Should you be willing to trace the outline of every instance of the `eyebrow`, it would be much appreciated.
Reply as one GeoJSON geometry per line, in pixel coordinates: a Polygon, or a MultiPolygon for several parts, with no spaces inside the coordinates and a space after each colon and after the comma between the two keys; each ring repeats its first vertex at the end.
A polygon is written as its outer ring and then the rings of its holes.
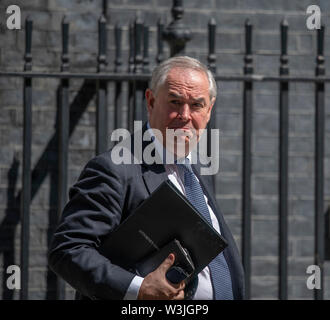
{"type": "MultiPolygon", "coordinates": [[[[170,97],[179,98],[177,99],[182,99],[183,97],[184,96],[171,92],[169,94],[170,97]]],[[[205,99],[203,97],[199,97],[201,98],[191,99],[195,102],[201,103],[205,103],[205,99]]]]}
{"type": "Polygon", "coordinates": [[[172,92],[171,93],[170,91],[169,96],[176,98],[181,98],[179,99],[183,98],[183,96],[172,92]]]}
{"type": "Polygon", "coordinates": [[[196,102],[201,103],[205,103],[205,99],[201,97],[202,98],[193,99],[195,103],[196,102]]]}

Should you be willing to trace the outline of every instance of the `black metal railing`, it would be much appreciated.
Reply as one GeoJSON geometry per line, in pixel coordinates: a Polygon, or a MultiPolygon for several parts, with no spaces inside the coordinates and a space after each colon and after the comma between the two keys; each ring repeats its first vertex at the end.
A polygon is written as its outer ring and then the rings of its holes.
{"type": "MultiPolygon", "coordinates": [[[[280,84],[279,117],[279,137],[280,141],[279,146],[279,220],[279,231],[280,235],[279,240],[279,252],[280,256],[279,263],[279,273],[280,277],[279,288],[279,299],[287,299],[287,283],[286,285],[287,277],[287,261],[288,249],[287,245],[288,241],[288,227],[287,229],[288,221],[288,138],[289,116],[289,83],[283,80],[280,84]]],[[[287,52],[287,47],[288,25],[286,21],[283,21],[281,25],[281,54],[280,63],[281,63],[279,72],[280,76],[287,76],[289,72],[287,52]]]]}
{"type": "MultiPolygon", "coordinates": [[[[24,94],[23,100],[24,120],[23,147],[23,176],[21,198],[21,286],[20,299],[28,299],[30,211],[31,189],[32,98],[33,78],[54,78],[59,80],[58,174],[59,174],[57,215],[58,219],[67,200],[68,176],[68,144],[72,129],[70,125],[69,94],[70,80],[83,79],[94,83],[97,100],[96,143],[96,154],[106,150],[108,128],[107,103],[108,95],[107,86],[110,81],[115,84],[114,104],[115,108],[114,119],[114,128],[120,127],[123,122],[121,108],[124,97],[123,84],[128,83],[128,105],[127,128],[132,129],[134,120],[145,120],[144,92],[150,78],[149,62],[149,29],[139,17],[129,25],[129,54],[128,69],[124,71],[122,57],[122,27],[116,25],[114,31],[115,55],[114,72],[106,72],[107,59],[106,55],[107,47],[106,41],[107,37],[106,18],[102,15],[99,21],[99,44],[97,73],[70,73],[69,45],[69,24],[65,17],[62,22],[62,51],[60,72],[32,72],[32,20],[27,18],[25,26],[26,42],[24,60],[24,72],[0,72],[0,77],[13,77],[22,78],[24,94]]],[[[251,182],[252,166],[251,150],[254,82],[274,82],[279,84],[279,123],[280,127],[279,142],[279,293],[278,299],[287,299],[288,273],[287,263],[288,259],[288,138],[289,84],[293,82],[310,82],[315,84],[315,241],[315,264],[320,266],[322,275],[325,256],[324,173],[324,138],[325,118],[324,114],[325,94],[325,83],[330,81],[330,77],[325,77],[324,56],[324,26],[317,33],[317,55],[315,76],[289,76],[288,41],[288,24],[285,20],[280,24],[281,42],[281,51],[278,75],[255,75],[253,65],[252,34],[253,26],[248,19],[245,24],[245,51],[243,75],[225,75],[217,74],[217,68],[215,44],[217,26],[215,20],[211,19],[208,26],[208,62],[217,82],[226,81],[235,81],[243,83],[243,97],[242,194],[242,258],[245,271],[246,299],[250,299],[251,285],[251,182]]],[[[181,20],[183,12],[182,1],[174,1],[173,12],[174,21],[166,28],[160,20],[157,25],[157,53],[156,60],[159,64],[164,58],[163,38],[169,41],[172,55],[184,53],[185,43],[191,38],[191,33],[184,28],[181,20]]],[[[64,299],[64,283],[58,279],[58,299],[64,299]]],[[[323,282],[320,290],[316,290],[315,299],[323,299],[323,282]]],[[[214,116],[208,127],[209,129],[217,127],[214,116]]]]}

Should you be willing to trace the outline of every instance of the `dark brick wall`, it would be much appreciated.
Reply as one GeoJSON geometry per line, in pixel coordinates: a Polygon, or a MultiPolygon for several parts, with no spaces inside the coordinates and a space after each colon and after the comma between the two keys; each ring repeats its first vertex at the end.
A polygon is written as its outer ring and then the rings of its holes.
{"type": "MultiPolygon", "coordinates": [[[[317,32],[306,29],[306,9],[308,5],[319,4],[322,14],[322,21],[325,25],[325,67],[330,71],[330,3],[326,0],[313,1],[309,0],[215,0],[199,1],[185,1],[184,23],[192,30],[193,38],[187,46],[187,54],[207,62],[207,24],[210,18],[215,17],[217,24],[216,53],[218,74],[242,74],[244,53],[244,22],[247,17],[254,26],[253,43],[255,74],[278,74],[280,46],[279,24],[285,17],[289,24],[289,61],[290,73],[294,75],[314,75],[317,32]]],[[[97,66],[97,22],[102,12],[102,0],[43,0],[19,1],[2,0],[0,4],[0,70],[22,70],[24,50],[24,23],[26,16],[30,15],[34,22],[33,41],[33,71],[58,71],[60,67],[61,43],[60,26],[64,13],[70,22],[70,67],[72,71],[95,71],[97,66]],[[5,29],[6,9],[9,4],[18,4],[22,11],[23,30],[13,31],[5,29]]],[[[278,83],[254,83],[252,207],[252,299],[276,299],[278,294],[278,129],[278,83]]],[[[306,286],[308,264],[313,264],[314,230],[314,85],[307,83],[291,83],[290,91],[289,129],[289,299],[311,299],[314,295],[306,286]]],[[[34,79],[33,84],[33,131],[32,160],[33,182],[31,210],[30,277],[29,298],[34,299],[54,298],[54,278],[47,268],[46,254],[50,236],[55,225],[57,181],[56,118],[56,92],[59,82],[52,79],[34,79]]],[[[18,292],[5,290],[6,266],[19,263],[20,241],[19,203],[22,175],[22,141],[23,123],[21,78],[0,78],[0,297],[4,299],[18,298],[18,292]]],[[[217,199],[240,247],[241,243],[242,121],[242,84],[235,82],[219,83],[220,93],[215,114],[221,133],[221,153],[220,172],[217,176],[217,199]]],[[[69,170],[69,185],[73,184],[87,160],[95,154],[95,97],[93,87],[79,80],[70,81],[70,102],[71,118],[77,122],[70,139],[69,170]]],[[[117,22],[123,27],[123,63],[126,70],[128,57],[128,24],[138,13],[150,27],[150,62],[152,67],[155,63],[156,48],[156,24],[160,17],[167,25],[171,20],[171,1],[157,0],[109,1],[106,15],[108,23],[108,72],[114,69],[114,27],[117,22]]],[[[330,90],[326,84],[325,207],[330,204],[330,90]]],[[[330,299],[330,265],[327,261],[324,274],[325,298],[330,299]]],[[[109,84],[109,130],[113,129],[113,87],[109,84]]],[[[73,290],[67,285],[67,299],[73,298],[73,290]]],[[[125,101],[123,108],[124,112],[128,109],[125,101]]],[[[165,56],[170,54],[166,45],[165,56]]]]}

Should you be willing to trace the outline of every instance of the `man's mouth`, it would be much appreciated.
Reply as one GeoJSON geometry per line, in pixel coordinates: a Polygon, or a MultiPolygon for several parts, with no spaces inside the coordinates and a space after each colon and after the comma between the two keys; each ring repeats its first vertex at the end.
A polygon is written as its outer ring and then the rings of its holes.
{"type": "Polygon", "coordinates": [[[185,130],[189,130],[193,129],[187,126],[172,126],[167,129],[171,129],[178,130],[178,129],[185,130]]]}
{"type": "Polygon", "coordinates": [[[190,128],[186,127],[179,127],[175,128],[172,129],[176,130],[192,130],[190,128]]]}

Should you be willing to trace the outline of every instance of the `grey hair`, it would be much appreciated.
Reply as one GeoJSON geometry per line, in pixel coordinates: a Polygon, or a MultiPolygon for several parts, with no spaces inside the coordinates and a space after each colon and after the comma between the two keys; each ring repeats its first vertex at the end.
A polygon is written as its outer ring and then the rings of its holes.
{"type": "Polygon", "coordinates": [[[176,67],[195,70],[204,72],[207,76],[209,83],[209,91],[210,99],[217,97],[217,86],[215,80],[211,71],[202,63],[198,60],[187,56],[178,56],[167,59],[160,64],[153,70],[150,85],[151,90],[156,94],[160,86],[165,83],[168,74],[170,70],[176,67]]]}

